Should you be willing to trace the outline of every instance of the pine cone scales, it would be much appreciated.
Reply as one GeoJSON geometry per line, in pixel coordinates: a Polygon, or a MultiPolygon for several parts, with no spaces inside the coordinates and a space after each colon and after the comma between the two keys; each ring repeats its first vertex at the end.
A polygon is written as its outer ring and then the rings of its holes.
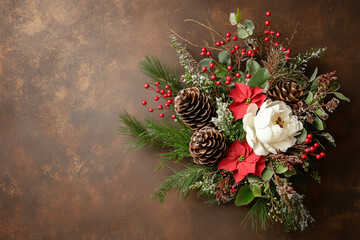
{"type": "Polygon", "coordinates": [[[223,155],[226,149],[225,141],[221,133],[218,132],[215,128],[211,127],[205,127],[201,129],[196,131],[195,131],[191,138],[189,145],[189,149],[190,153],[193,157],[195,163],[198,164],[208,165],[212,165],[218,161],[223,155]]]}
{"type": "Polygon", "coordinates": [[[273,100],[280,100],[290,104],[295,103],[301,100],[305,97],[302,87],[294,82],[278,82],[273,89],[269,90],[269,94],[273,100]]]}
{"type": "Polygon", "coordinates": [[[175,103],[174,107],[179,116],[183,121],[185,123],[193,130],[197,130],[203,127],[208,126],[213,126],[211,120],[215,115],[215,108],[213,108],[209,99],[206,95],[200,92],[198,88],[192,87],[181,90],[178,94],[175,99],[175,103]]]}

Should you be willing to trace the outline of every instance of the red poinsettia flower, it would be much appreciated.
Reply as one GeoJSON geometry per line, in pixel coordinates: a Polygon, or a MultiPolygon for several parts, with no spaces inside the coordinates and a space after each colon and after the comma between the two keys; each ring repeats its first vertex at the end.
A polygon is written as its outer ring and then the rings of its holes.
{"type": "Polygon", "coordinates": [[[236,88],[232,90],[228,96],[232,97],[234,100],[234,102],[230,104],[229,109],[233,112],[234,118],[234,120],[242,119],[247,112],[248,107],[250,103],[255,103],[260,109],[260,107],[267,97],[262,93],[263,91],[264,90],[259,87],[255,87],[251,88],[248,86],[242,83],[235,83],[236,88]]]}
{"type": "Polygon", "coordinates": [[[240,143],[237,139],[231,146],[227,152],[227,156],[221,160],[219,164],[218,169],[224,169],[228,171],[232,171],[236,182],[240,182],[243,178],[249,174],[253,174],[261,177],[261,172],[266,168],[265,161],[265,157],[257,155],[254,153],[252,148],[248,144],[246,140],[240,143]]]}

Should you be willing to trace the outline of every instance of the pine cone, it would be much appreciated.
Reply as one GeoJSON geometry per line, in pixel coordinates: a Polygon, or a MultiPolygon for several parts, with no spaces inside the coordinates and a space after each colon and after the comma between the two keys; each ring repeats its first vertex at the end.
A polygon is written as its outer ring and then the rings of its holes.
{"type": "Polygon", "coordinates": [[[213,108],[209,99],[206,95],[200,92],[198,88],[192,87],[181,90],[178,94],[175,99],[175,103],[174,107],[179,116],[183,121],[185,123],[193,130],[197,130],[203,127],[208,126],[213,126],[211,120],[215,115],[215,108],[213,108]]]}
{"type": "Polygon", "coordinates": [[[269,90],[269,97],[270,95],[273,100],[280,100],[290,104],[298,102],[304,98],[305,96],[303,90],[301,86],[292,81],[290,82],[278,82],[273,89],[269,90]]]}
{"type": "Polygon", "coordinates": [[[198,164],[208,165],[212,165],[219,160],[223,155],[225,153],[226,147],[225,141],[221,133],[218,132],[215,128],[211,127],[205,127],[201,129],[196,131],[195,131],[191,138],[189,145],[189,149],[190,153],[193,157],[195,163],[198,164]]]}

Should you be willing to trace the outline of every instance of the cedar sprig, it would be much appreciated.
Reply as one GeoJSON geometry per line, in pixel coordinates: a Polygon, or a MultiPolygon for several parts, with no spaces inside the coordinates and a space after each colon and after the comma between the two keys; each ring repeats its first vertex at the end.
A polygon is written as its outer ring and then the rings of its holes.
{"type": "Polygon", "coordinates": [[[241,224],[245,226],[246,227],[247,222],[251,222],[252,229],[257,231],[258,226],[260,225],[261,229],[266,230],[269,225],[273,222],[271,215],[268,214],[270,210],[270,208],[265,199],[261,198],[259,198],[249,211],[243,220],[241,224]]]}

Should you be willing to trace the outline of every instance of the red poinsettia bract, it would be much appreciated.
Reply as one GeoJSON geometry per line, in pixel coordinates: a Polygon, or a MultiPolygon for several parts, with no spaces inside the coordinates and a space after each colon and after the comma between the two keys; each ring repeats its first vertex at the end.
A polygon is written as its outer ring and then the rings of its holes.
{"type": "Polygon", "coordinates": [[[221,160],[219,164],[218,169],[224,169],[228,171],[232,171],[236,182],[240,182],[243,178],[249,174],[253,174],[261,177],[261,172],[266,168],[265,161],[265,157],[257,155],[254,153],[252,148],[248,144],[246,140],[240,143],[237,139],[227,151],[227,156],[221,160]]]}
{"type": "Polygon", "coordinates": [[[267,97],[262,93],[263,91],[264,90],[259,87],[255,87],[251,88],[248,86],[242,83],[235,83],[236,88],[233,89],[228,96],[232,97],[234,100],[234,102],[230,104],[229,109],[233,112],[234,120],[242,119],[247,112],[248,107],[250,103],[255,103],[260,109],[260,107],[267,97]]]}

